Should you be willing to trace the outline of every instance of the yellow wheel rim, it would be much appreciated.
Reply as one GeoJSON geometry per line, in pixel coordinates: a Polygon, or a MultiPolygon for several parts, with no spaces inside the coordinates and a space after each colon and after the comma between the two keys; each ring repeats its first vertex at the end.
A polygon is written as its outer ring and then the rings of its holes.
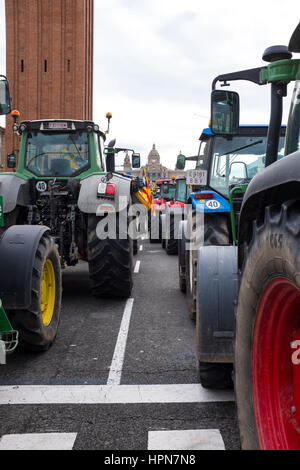
{"type": "Polygon", "coordinates": [[[47,259],[43,271],[43,275],[41,287],[41,302],[42,320],[44,325],[47,326],[50,324],[53,316],[55,301],[55,291],[56,289],[55,274],[52,262],[50,259],[47,259]]]}

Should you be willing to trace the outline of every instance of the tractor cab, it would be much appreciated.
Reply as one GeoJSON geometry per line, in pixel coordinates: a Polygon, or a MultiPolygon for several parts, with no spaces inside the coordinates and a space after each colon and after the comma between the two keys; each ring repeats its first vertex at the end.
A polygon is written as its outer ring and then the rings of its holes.
{"type": "Polygon", "coordinates": [[[170,201],[166,202],[166,205],[170,207],[171,208],[184,208],[190,195],[192,191],[190,185],[187,185],[185,176],[180,176],[175,179],[175,191],[174,198],[170,201]]]}
{"type": "Polygon", "coordinates": [[[170,178],[169,179],[165,179],[157,180],[156,183],[156,192],[159,197],[155,199],[154,199],[153,203],[155,206],[164,208],[165,204],[170,201],[174,200],[176,187],[175,180],[176,179],[170,178]]]}
{"type": "Polygon", "coordinates": [[[131,149],[115,148],[116,141],[112,140],[105,148],[106,132],[102,132],[97,124],[91,121],[65,120],[50,120],[22,121],[19,126],[14,115],[14,129],[21,137],[21,143],[18,161],[13,153],[8,155],[7,168],[13,170],[17,167],[17,173],[21,173],[29,177],[48,179],[59,178],[66,179],[76,177],[83,178],[95,173],[104,172],[110,172],[117,173],[115,166],[115,155],[122,151],[132,151],[132,168],[140,168],[140,156],[131,149]]]}
{"type": "Polygon", "coordinates": [[[21,142],[18,163],[11,153],[7,162],[8,169],[13,169],[17,164],[17,172],[25,173],[29,177],[41,178],[45,179],[50,178],[72,178],[83,174],[92,170],[94,172],[105,171],[104,150],[105,134],[99,130],[99,127],[91,121],[59,120],[40,120],[38,121],[24,121],[17,125],[17,131],[21,136],[21,142]]]}

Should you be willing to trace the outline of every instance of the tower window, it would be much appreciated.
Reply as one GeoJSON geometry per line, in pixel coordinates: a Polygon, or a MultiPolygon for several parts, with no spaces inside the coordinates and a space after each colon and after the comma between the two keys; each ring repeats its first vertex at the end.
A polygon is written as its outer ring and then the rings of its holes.
{"type": "Polygon", "coordinates": [[[46,74],[47,70],[47,60],[44,60],[44,71],[46,74]]]}
{"type": "Polygon", "coordinates": [[[24,72],[24,61],[22,58],[21,63],[21,72],[24,72]]]}
{"type": "Polygon", "coordinates": [[[70,65],[71,63],[70,59],[68,59],[67,64],[67,69],[69,73],[70,71],[70,67],[71,69],[70,65]]]}

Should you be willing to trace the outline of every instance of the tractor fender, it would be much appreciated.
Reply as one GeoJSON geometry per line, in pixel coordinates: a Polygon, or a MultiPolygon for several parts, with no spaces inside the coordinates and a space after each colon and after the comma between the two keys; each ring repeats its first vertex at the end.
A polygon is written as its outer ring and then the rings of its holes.
{"type": "Polygon", "coordinates": [[[207,193],[210,195],[209,199],[200,199],[196,198],[197,193],[191,193],[189,199],[190,203],[194,209],[198,212],[202,212],[210,214],[211,213],[218,213],[222,212],[226,213],[230,212],[230,205],[227,199],[222,196],[216,192],[211,190],[202,190],[201,194],[207,193]]]}
{"type": "Polygon", "coordinates": [[[114,174],[112,179],[110,179],[108,183],[115,184],[115,192],[114,197],[110,198],[106,197],[97,197],[98,187],[101,182],[107,183],[106,175],[104,174],[90,176],[82,180],[81,183],[78,204],[79,209],[84,213],[101,215],[102,212],[110,212],[120,212],[126,208],[130,204],[131,192],[131,179],[120,175],[114,174]]]}
{"type": "Polygon", "coordinates": [[[268,205],[277,204],[281,204],[288,199],[299,199],[300,185],[300,150],[281,159],[267,167],[261,172],[256,175],[251,181],[244,196],[239,221],[239,232],[238,236],[239,244],[239,267],[241,267],[243,262],[243,245],[245,241],[249,242],[249,236],[251,237],[253,221],[264,217],[265,209],[268,205]]]}
{"type": "Polygon", "coordinates": [[[9,174],[0,174],[0,196],[3,196],[3,207],[4,213],[10,213],[15,209],[17,205],[26,206],[30,204],[30,199],[29,186],[28,181],[21,178],[17,176],[9,174]]]}
{"type": "Polygon", "coordinates": [[[32,272],[37,248],[42,237],[50,229],[44,226],[16,225],[7,229],[0,240],[0,296],[6,309],[10,310],[23,309],[29,309],[31,301],[31,286],[32,272]]]}
{"type": "Polygon", "coordinates": [[[200,362],[232,363],[234,359],[233,348],[233,341],[235,325],[235,316],[234,309],[237,296],[238,283],[237,260],[237,247],[233,246],[203,246],[198,250],[197,273],[197,289],[196,294],[197,298],[196,307],[196,330],[198,357],[200,362]]]}

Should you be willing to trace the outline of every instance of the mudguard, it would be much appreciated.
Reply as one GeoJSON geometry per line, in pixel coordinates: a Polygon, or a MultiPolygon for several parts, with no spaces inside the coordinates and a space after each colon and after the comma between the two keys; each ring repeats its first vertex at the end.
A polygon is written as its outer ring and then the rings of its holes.
{"type": "Polygon", "coordinates": [[[106,174],[99,174],[90,176],[82,180],[80,190],[78,202],[78,207],[83,213],[96,214],[101,215],[101,206],[103,209],[103,213],[105,208],[111,208],[112,211],[120,212],[126,208],[129,202],[131,195],[131,179],[123,176],[114,174],[113,178],[109,180],[109,183],[115,184],[115,191],[114,198],[97,197],[98,185],[102,182],[107,182],[106,178],[106,174]]]}
{"type": "Polygon", "coordinates": [[[0,196],[3,196],[4,206],[4,213],[10,213],[15,209],[17,205],[25,206],[30,203],[29,188],[28,181],[21,178],[12,174],[0,174],[0,196]]]}
{"type": "Polygon", "coordinates": [[[197,292],[196,331],[198,355],[200,362],[230,363],[234,361],[233,348],[233,343],[235,319],[234,308],[237,297],[238,280],[237,265],[237,247],[233,246],[203,246],[198,251],[197,274],[197,292]]]}
{"type": "Polygon", "coordinates": [[[210,193],[213,197],[209,199],[196,199],[196,193],[191,193],[190,198],[191,203],[193,208],[194,209],[199,212],[209,213],[230,212],[230,205],[228,201],[219,194],[213,191],[209,190],[204,190],[200,193],[210,193]]]}
{"type": "Polygon", "coordinates": [[[31,299],[31,286],[32,272],[37,248],[41,238],[50,228],[43,226],[28,226],[16,225],[7,229],[0,240],[0,297],[6,310],[27,309],[30,307],[31,299]]]}
{"type": "MultiPolygon", "coordinates": [[[[259,211],[264,212],[264,208],[271,204],[280,204],[286,200],[287,194],[290,199],[299,198],[300,184],[300,150],[279,160],[266,168],[255,176],[250,182],[244,197],[239,220],[239,244],[240,246],[247,237],[247,234],[251,231],[252,221],[256,219],[259,215],[259,211]]],[[[239,260],[240,266],[242,261],[242,256],[239,260]]]]}

